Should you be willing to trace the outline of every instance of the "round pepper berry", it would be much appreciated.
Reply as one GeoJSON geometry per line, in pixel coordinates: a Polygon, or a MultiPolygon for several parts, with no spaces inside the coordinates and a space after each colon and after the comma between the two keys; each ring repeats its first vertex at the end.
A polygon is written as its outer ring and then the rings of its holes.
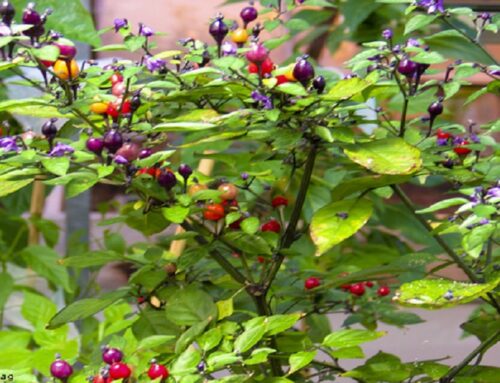
{"type": "Polygon", "coordinates": [[[65,60],[57,60],[54,64],[54,73],[59,79],[67,81],[68,80],[72,80],[78,77],[80,71],[77,63],[74,59],[68,62],[65,60]]]}
{"type": "Polygon", "coordinates": [[[168,378],[169,374],[169,372],[167,368],[163,365],[156,363],[156,361],[152,361],[151,365],[148,371],[148,377],[153,380],[161,378],[163,380],[168,378]]]}
{"type": "Polygon", "coordinates": [[[361,296],[365,294],[365,288],[363,283],[357,283],[353,285],[352,284],[349,291],[354,295],[357,296],[361,296]]]}
{"type": "Polygon", "coordinates": [[[261,231],[264,232],[271,232],[280,233],[281,231],[281,224],[276,220],[273,219],[269,221],[261,226],[261,231]]]}
{"type": "Polygon", "coordinates": [[[123,379],[127,379],[131,376],[132,372],[130,368],[127,364],[121,362],[117,362],[112,364],[109,369],[109,373],[110,377],[114,380],[123,379]]]}
{"type": "Polygon", "coordinates": [[[275,197],[274,197],[271,203],[274,208],[281,206],[288,206],[289,201],[288,200],[286,197],[279,195],[275,197]]]}
{"type": "Polygon", "coordinates": [[[391,292],[389,287],[387,286],[380,286],[377,291],[377,295],[381,297],[389,295],[390,293],[391,292]]]}
{"type": "Polygon", "coordinates": [[[72,375],[73,371],[72,367],[67,361],[63,360],[58,356],[57,356],[55,361],[51,364],[50,369],[51,374],[54,378],[62,380],[64,382],[66,382],[68,378],[72,375]]]}
{"type": "Polygon", "coordinates": [[[224,218],[225,214],[225,210],[222,204],[209,204],[211,205],[207,205],[203,213],[204,219],[208,220],[209,221],[218,221],[223,218],[224,218]]]}
{"type": "Polygon", "coordinates": [[[218,189],[222,194],[220,195],[221,199],[226,200],[235,200],[239,193],[239,191],[237,187],[233,184],[229,183],[224,183],[219,186],[218,189]]]}
{"type": "Polygon", "coordinates": [[[321,282],[319,278],[315,277],[310,277],[306,279],[304,283],[304,287],[306,290],[310,290],[319,287],[321,284],[321,282]]]}
{"type": "Polygon", "coordinates": [[[123,358],[123,354],[119,349],[115,348],[109,348],[105,347],[102,353],[102,359],[106,364],[111,365],[114,363],[121,362],[123,358]]]}

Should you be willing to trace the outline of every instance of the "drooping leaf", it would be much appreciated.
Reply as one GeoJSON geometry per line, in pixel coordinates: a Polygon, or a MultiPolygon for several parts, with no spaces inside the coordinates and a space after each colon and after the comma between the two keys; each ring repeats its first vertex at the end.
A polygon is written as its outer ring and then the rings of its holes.
{"type": "Polygon", "coordinates": [[[51,319],[47,328],[50,329],[54,329],[67,323],[86,318],[91,316],[101,311],[115,302],[125,297],[129,294],[129,288],[123,288],[116,291],[104,294],[98,298],[89,298],[76,301],[67,306],[60,311],[51,319]]]}
{"type": "Polygon", "coordinates": [[[422,163],[420,152],[417,148],[410,145],[400,138],[389,138],[346,146],[344,152],[351,160],[364,167],[376,173],[393,175],[400,174],[404,175],[413,173],[421,167],[422,163]]]}
{"type": "Polygon", "coordinates": [[[288,376],[296,372],[310,364],[314,359],[318,351],[303,351],[290,355],[289,360],[290,369],[287,374],[288,376]]]}
{"type": "Polygon", "coordinates": [[[375,340],[385,335],[386,333],[382,331],[375,331],[356,329],[347,329],[330,333],[323,341],[323,345],[334,348],[341,348],[358,346],[364,343],[370,342],[375,340]]]}
{"type": "Polygon", "coordinates": [[[193,286],[190,286],[175,293],[167,303],[166,308],[166,317],[175,324],[191,326],[208,319],[215,320],[217,317],[217,308],[210,295],[203,291],[193,286]]]}
{"type": "Polygon", "coordinates": [[[350,199],[329,204],[316,212],[312,218],[310,230],[312,239],[317,248],[316,255],[319,256],[327,251],[337,244],[355,234],[358,230],[364,226],[372,214],[373,208],[371,201],[363,199],[350,199]]]}
{"type": "Polygon", "coordinates": [[[456,305],[470,302],[484,295],[498,286],[500,277],[488,283],[481,284],[468,283],[441,279],[427,280],[418,280],[403,284],[398,291],[394,298],[395,301],[404,306],[413,307],[419,307],[429,309],[437,309],[456,306],[456,305]]]}

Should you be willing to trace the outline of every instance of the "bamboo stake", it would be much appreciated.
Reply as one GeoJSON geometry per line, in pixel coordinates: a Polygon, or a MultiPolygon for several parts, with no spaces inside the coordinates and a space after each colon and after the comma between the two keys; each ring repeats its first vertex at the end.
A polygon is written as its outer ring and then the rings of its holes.
{"type": "MultiPolygon", "coordinates": [[[[213,170],[215,163],[215,161],[211,159],[202,159],[199,163],[198,167],[198,171],[206,176],[210,176],[213,170]]],[[[170,247],[170,251],[175,257],[179,257],[185,249],[186,244],[186,240],[177,240],[172,242],[170,247]]],[[[181,234],[185,231],[181,226],[177,226],[175,234],[177,235],[181,234]]],[[[209,154],[213,153],[213,151],[205,151],[204,154],[209,154]]]]}
{"type": "Polygon", "coordinates": [[[34,222],[34,220],[41,218],[43,211],[45,203],[45,186],[42,180],[35,180],[33,184],[30,206],[30,216],[31,220],[29,224],[29,234],[28,241],[29,245],[38,245],[40,241],[40,233],[34,222]]]}

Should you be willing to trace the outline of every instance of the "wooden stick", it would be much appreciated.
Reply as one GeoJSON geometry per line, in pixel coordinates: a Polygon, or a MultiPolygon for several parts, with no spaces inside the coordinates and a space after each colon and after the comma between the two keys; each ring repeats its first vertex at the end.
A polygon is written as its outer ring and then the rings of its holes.
{"type": "Polygon", "coordinates": [[[28,241],[29,245],[38,245],[40,241],[40,233],[33,221],[42,217],[42,215],[45,203],[45,186],[42,180],[35,180],[33,184],[30,206],[30,215],[31,221],[29,224],[29,234],[28,241]]]}
{"type": "MultiPolygon", "coordinates": [[[[198,168],[198,172],[199,172],[209,177],[213,171],[214,165],[215,165],[215,161],[211,159],[202,159],[199,163],[198,168]]],[[[170,251],[175,257],[179,257],[185,249],[186,244],[186,240],[177,240],[172,242],[170,247],[170,251]]],[[[182,234],[184,230],[181,226],[177,226],[175,234],[177,235],[182,234]]],[[[205,151],[204,154],[209,154],[214,153],[213,151],[205,151]]]]}

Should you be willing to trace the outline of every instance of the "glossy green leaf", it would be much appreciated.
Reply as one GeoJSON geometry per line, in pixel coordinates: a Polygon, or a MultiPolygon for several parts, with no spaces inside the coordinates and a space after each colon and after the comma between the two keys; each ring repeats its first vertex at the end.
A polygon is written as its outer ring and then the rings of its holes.
{"type": "Polygon", "coordinates": [[[211,329],[206,332],[197,338],[197,342],[201,349],[205,351],[209,351],[216,347],[221,341],[223,337],[222,330],[218,327],[211,329]]]}
{"type": "Polygon", "coordinates": [[[229,242],[233,246],[237,248],[246,253],[251,254],[270,255],[271,251],[270,247],[264,239],[256,235],[252,235],[241,232],[231,232],[224,235],[224,239],[229,242]]]}
{"type": "Polygon", "coordinates": [[[171,207],[162,209],[162,212],[165,218],[169,221],[174,223],[181,224],[186,218],[189,215],[190,209],[178,205],[171,207]]]}
{"type": "Polygon", "coordinates": [[[436,15],[416,14],[418,15],[413,16],[406,24],[404,32],[405,35],[422,28],[426,26],[435,21],[438,16],[436,15]]]}
{"type": "Polygon", "coordinates": [[[193,286],[190,286],[186,288],[178,291],[168,300],[166,307],[166,318],[176,324],[191,326],[197,323],[208,319],[215,320],[217,317],[217,308],[210,295],[203,291],[193,286]]]}
{"type": "Polygon", "coordinates": [[[360,93],[371,85],[371,83],[363,79],[356,77],[348,79],[341,80],[334,85],[330,90],[327,95],[323,96],[326,100],[343,100],[351,98],[355,95],[360,93]]]}
{"type": "Polygon", "coordinates": [[[26,180],[12,181],[1,181],[0,184],[0,197],[3,197],[13,193],[21,189],[30,184],[35,180],[31,179],[24,179],[26,180]]]}
{"type": "Polygon", "coordinates": [[[47,158],[42,160],[41,162],[44,168],[51,173],[60,176],[62,176],[66,174],[70,166],[70,161],[68,157],[55,157],[51,158],[47,158]]]}
{"type": "Polygon", "coordinates": [[[344,152],[351,160],[364,167],[376,173],[393,175],[398,174],[411,174],[420,169],[422,162],[420,152],[417,148],[410,145],[400,138],[389,138],[346,146],[344,152]]]}
{"type": "Polygon", "coordinates": [[[373,208],[371,201],[363,199],[352,199],[332,203],[324,207],[315,213],[312,219],[310,229],[312,239],[317,248],[316,255],[318,256],[329,250],[334,246],[355,234],[360,229],[364,226],[372,214],[373,208]]]}
{"type": "Polygon", "coordinates": [[[457,198],[459,197],[455,198],[448,199],[435,203],[427,208],[416,211],[419,214],[421,214],[433,212],[444,209],[454,206],[466,204],[470,201],[464,198],[457,198]]]}
{"type": "Polygon", "coordinates": [[[356,329],[347,329],[330,333],[323,341],[323,345],[334,348],[342,348],[358,346],[364,343],[370,342],[375,340],[385,335],[387,332],[379,331],[375,331],[356,329]]]}
{"type": "Polygon", "coordinates": [[[266,318],[265,322],[267,323],[267,335],[275,335],[285,331],[294,326],[301,317],[302,316],[299,312],[294,314],[274,315],[270,317],[266,318]]]}
{"type": "Polygon", "coordinates": [[[276,352],[277,351],[271,348],[259,348],[253,350],[249,358],[243,362],[247,365],[254,365],[264,363],[268,360],[268,356],[271,354],[276,352]]]}
{"type": "Polygon", "coordinates": [[[296,372],[310,364],[314,359],[318,351],[303,351],[291,355],[289,358],[289,363],[290,369],[287,374],[288,376],[296,372]]]}
{"type": "Polygon", "coordinates": [[[262,325],[258,325],[256,326],[251,326],[248,328],[241,334],[237,337],[234,343],[234,349],[237,354],[242,353],[247,351],[258,343],[262,339],[266,332],[266,326],[262,325]]]}
{"type": "Polygon", "coordinates": [[[67,306],[60,311],[51,319],[47,328],[50,329],[54,329],[67,323],[72,322],[89,317],[101,311],[121,299],[126,297],[129,293],[129,288],[122,288],[122,289],[107,293],[98,298],[89,298],[76,301],[67,306]]]}
{"type": "Polygon", "coordinates": [[[342,182],[332,190],[332,199],[336,201],[344,199],[352,194],[370,189],[374,189],[395,184],[405,183],[412,178],[410,176],[392,175],[371,175],[373,176],[358,177],[342,182]]]}
{"type": "Polygon", "coordinates": [[[429,309],[437,309],[451,307],[470,302],[484,295],[497,287],[500,281],[500,277],[488,283],[482,284],[475,284],[441,279],[427,280],[418,280],[403,284],[398,291],[393,299],[401,305],[409,307],[419,307],[429,309]]]}

